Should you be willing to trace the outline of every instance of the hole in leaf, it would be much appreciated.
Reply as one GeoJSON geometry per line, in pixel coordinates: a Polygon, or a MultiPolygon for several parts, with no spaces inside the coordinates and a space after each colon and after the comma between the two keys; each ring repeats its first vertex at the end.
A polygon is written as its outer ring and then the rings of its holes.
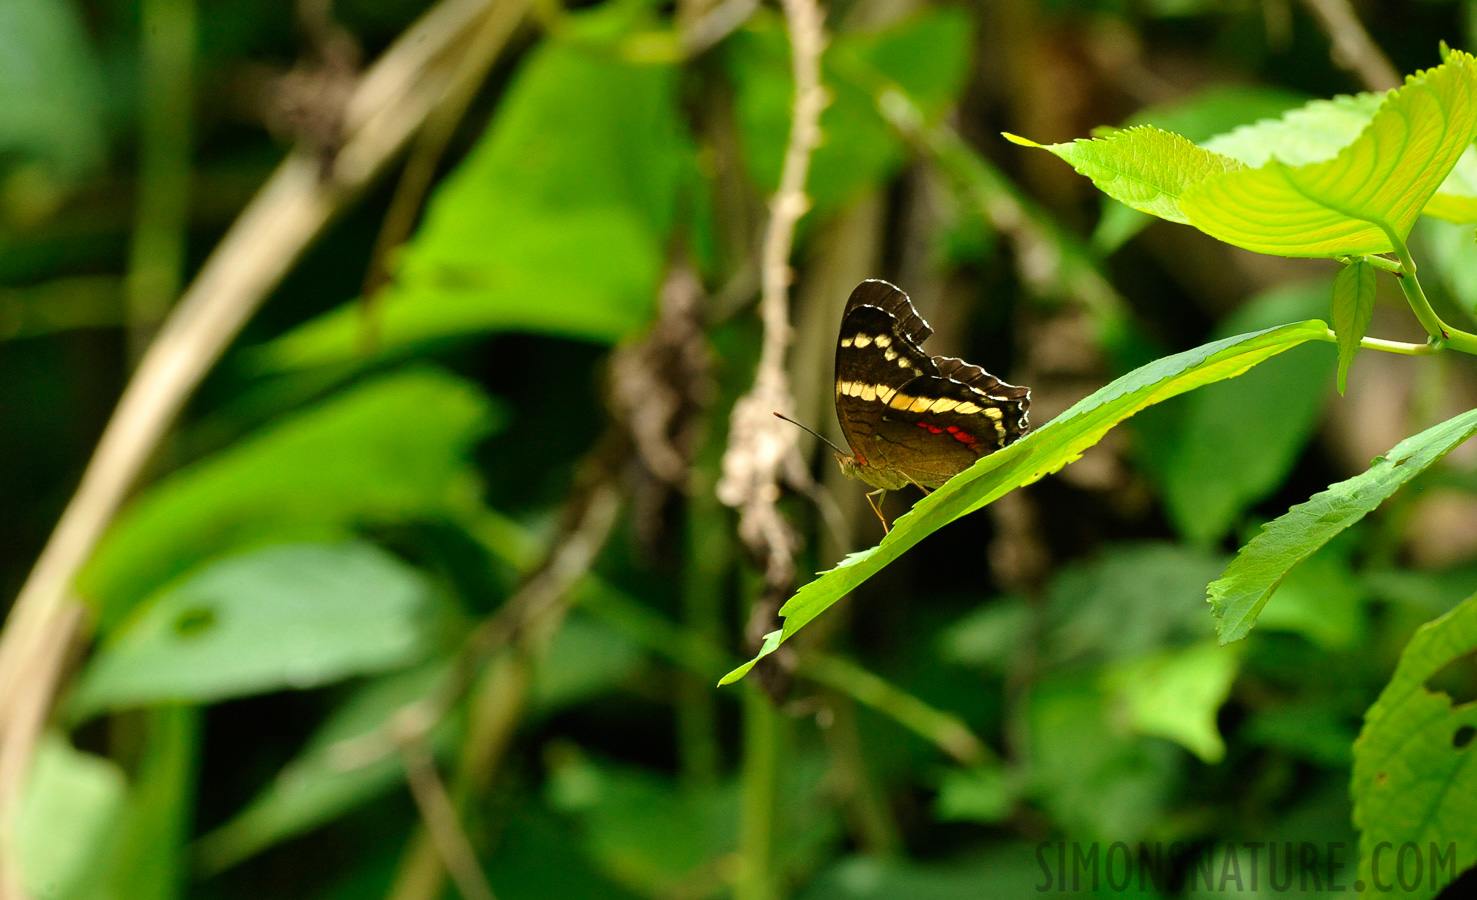
{"type": "Polygon", "coordinates": [[[1477,729],[1470,725],[1462,725],[1454,734],[1452,743],[1455,748],[1459,750],[1464,749],[1470,744],[1477,735],[1477,729]]]}
{"type": "Polygon", "coordinates": [[[1477,653],[1469,653],[1460,656],[1448,663],[1430,677],[1425,683],[1426,689],[1432,692],[1446,694],[1454,706],[1460,706],[1477,700],[1477,653]]]}
{"type": "Polygon", "coordinates": [[[173,626],[175,633],[182,637],[188,638],[198,636],[216,625],[216,615],[213,609],[203,607],[185,610],[178,615],[174,621],[173,626]]]}

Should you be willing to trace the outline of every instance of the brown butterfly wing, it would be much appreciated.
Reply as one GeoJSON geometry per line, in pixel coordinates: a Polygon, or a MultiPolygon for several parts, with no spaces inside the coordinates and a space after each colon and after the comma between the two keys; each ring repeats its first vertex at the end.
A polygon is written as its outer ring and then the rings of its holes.
{"type": "Polygon", "coordinates": [[[976,390],[998,405],[1004,414],[1003,423],[1007,433],[1002,446],[1012,443],[1029,430],[1028,416],[1030,401],[1030,388],[1009,384],[980,367],[956,358],[938,356],[933,358],[941,376],[957,381],[976,390]]]}
{"type": "Polygon", "coordinates": [[[1018,407],[994,400],[968,385],[945,377],[925,376],[911,380],[890,397],[875,429],[873,465],[891,468],[907,481],[926,487],[936,487],[973,464],[978,459],[1018,439],[1018,407]]]}
{"type": "Polygon", "coordinates": [[[876,279],[870,279],[860,283],[850,295],[842,316],[844,337],[846,319],[857,307],[868,306],[876,307],[896,318],[896,331],[906,337],[918,348],[933,332],[930,326],[916,311],[907,294],[888,282],[876,279]]]}

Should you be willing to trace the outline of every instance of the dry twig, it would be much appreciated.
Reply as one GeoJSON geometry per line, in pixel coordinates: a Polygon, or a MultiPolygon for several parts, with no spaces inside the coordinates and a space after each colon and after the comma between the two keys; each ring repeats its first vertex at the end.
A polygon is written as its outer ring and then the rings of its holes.
{"type": "Polygon", "coordinates": [[[463,898],[467,900],[495,900],[470,840],[461,826],[456,809],[436,768],[435,762],[423,739],[418,736],[407,736],[402,739],[401,748],[407,783],[430,838],[463,898]]]}
{"type": "Polygon", "coordinates": [[[797,431],[772,415],[776,410],[790,415],[794,404],[785,368],[785,357],[791,338],[787,292],[793,275],[789,263],[796,225],[809,206],[805,188],[811,156],[820,139],[819,118],[829,99],[820,80],[820,57],[826,43],[822,12],[815,0],[785,0],[784,7],[789,30],[795,90],[791,126],[779,186],[773,197],[761,255],[762,288],[760,310],[764,332],[761,356],[753,387],[735,406],[730,423],[730,436],[717,493],[721,501],[740,510],[739,536],[764,569],[767,596],[751,617],[750,642],[770,627],[777,605],[793,581],[797,536],[777,508],[781,476],[794,483],[806,483],[808,475],[798,453],[797,431]]]}
{"type": "Polygon", "coordinates": [[[1313,14],[1332,42],[1331,55],[1337,65],[1357,75],[1370,91],[1381,91],[1399,87],[1402,81],[1397,71],[1360,22],[1349,0],[1305,0],[1305,4],[1313,14]]]}

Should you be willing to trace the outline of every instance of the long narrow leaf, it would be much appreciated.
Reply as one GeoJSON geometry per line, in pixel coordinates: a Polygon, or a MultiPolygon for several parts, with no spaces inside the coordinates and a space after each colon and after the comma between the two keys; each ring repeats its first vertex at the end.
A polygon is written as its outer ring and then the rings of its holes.
{"type": "Polygon", "coordinates": [[[800,590],[780,611],[785,618],[783,630],[769,634],[757,658],[727,674],[721,683],[728,684],[744,676],[758,659],[770,653],[811,620],[932,532],[1019,487],[1030,484],[1074,461],[1115,425],[1146,407],[1202,385],[1239,375],[1259,362],[1306,341],[1329,339],[1326,325],[1320,321],[1308,321],[1230,338],[1152,362],[1112,382],[1045,426],[1010,447],[986,457],[919,502],[909,514],[902,517],[878,546],[850,557],[800,590]]]}
{"type": "Polygon", "coordinates": [[[1287,572],[1344,530],[1356,523],[1401,487],[1477,432],[1477,409],[1437,425],[1396,445],[1387,456],[1378,458],[1368,471],[1336,484],[1264,526],[1264,530],[1243,547],[1221,578],[1209,587],[1209,596],[1221,644],[1243,638],[1287,572]]]}

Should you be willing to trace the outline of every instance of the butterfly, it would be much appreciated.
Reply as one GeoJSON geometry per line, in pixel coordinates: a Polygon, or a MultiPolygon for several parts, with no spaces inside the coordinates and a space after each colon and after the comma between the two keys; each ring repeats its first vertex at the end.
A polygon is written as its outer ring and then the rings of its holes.
{"type": "Polygon", "coordinates": [[[1016,441],[1028,430],[1029,388],[1009,384],[979,367],[955,358],[929,355],[920,347],[933,330],[915,309],[907,294],[884,280],[866,280],[854,289],[843,311],[835,358],[835,398],[837,415],[852,455],[836,454],[843,472],[877,489],[866,496],[887,531],[889,526],[879,504],[887,491],[914,485],[928,493],[984,456],[1016,441]]]}

